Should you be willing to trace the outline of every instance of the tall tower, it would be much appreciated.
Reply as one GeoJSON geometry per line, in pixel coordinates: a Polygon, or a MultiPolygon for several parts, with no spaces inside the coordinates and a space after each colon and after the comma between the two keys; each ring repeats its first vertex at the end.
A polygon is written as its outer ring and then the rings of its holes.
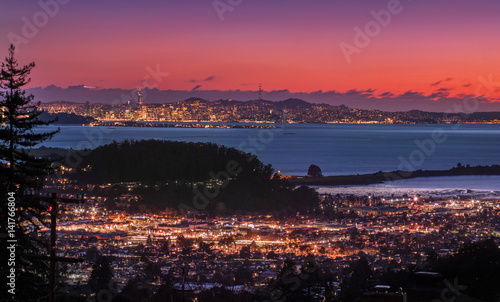
{"type": "Polygon", "coordinates": [[[138,96],[138,105],[141,106],[143,105],[143,94],[141,90],[140,90],[137,92],[138,96]]]}
{"type": "Polygon", "coordinates": [[[262,100],[262,85],[263,84],[259,83],[259,94],[258,99],[261,100],[262,100]]]}
{"type": "Polygon", "coordinates": [[[85,104],[85,114],[89,116],[90,114],[91,116],[91,109],[90,102],[87,100],[85,104]]]}

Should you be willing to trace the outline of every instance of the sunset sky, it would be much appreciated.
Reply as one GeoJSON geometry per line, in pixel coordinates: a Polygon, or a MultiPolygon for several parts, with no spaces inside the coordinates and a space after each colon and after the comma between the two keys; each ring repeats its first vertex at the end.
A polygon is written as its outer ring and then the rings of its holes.
{"type": "Polygon", "coordinates": [[[83,1],[43,0],[39,3],[50,3],[48,11],[54,16],[44,17],[48,15],[37,1],[3,1],[0,5],[0,55],[4,57],[14,36],[18,41],[18,56],[21,62],[35,61],[37,65],[32,74],[31,88],[53,85],[64,88],[80,85],[102,89],[116,88],[131,89],[143,85],[148,67],[170,74],[159,82],[150,77],[146,84],[161,90],[257,90],[260,82],[265,91],[280,90],[305,93],[333,91],[344,93],[352,91],[369,93],[373,97],[392,97],[414,93],[432,99],[485,95],[491,102],[500,100],[500,86],[494,89],[485,87],[484,81],[500,83],[500,17],[500,0],[401,0],[327,0],[306,1],[290,0],[222,0],[218,2],[232,9],[218,12],[212,0],[168,1],[83,1]],[[355,26],[366,32],[366,25],[376,21],[371,12],[388,11],[390,5],[399,13],[390,13],[390,21],[369,37],[370,41],[347,59],[340,44],[355,46],[355,26]],[[26,19],[32,24],[34,17],[37,33],[26,36],[26,19]],[[52,14],[53,3],[57,3],[58,11],[52,14]]]}

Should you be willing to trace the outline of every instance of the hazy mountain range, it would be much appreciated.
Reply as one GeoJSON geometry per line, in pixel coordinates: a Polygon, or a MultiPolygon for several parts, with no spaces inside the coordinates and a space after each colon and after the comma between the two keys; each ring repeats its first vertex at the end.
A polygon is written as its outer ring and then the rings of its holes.
{"type": "MultiPolygon", "coordinates": [[[[385,111],[398,111],[421,110],[435,112],[471,112],[465,109],[456,110],[463,107],[465,100],[474,96],[449,97],[446,93],[435,93],[428,95],[418,92],[409,91],[401,95],[395,95],[389,92],[380,93],[373,90],[362,91],[358,90],[352,90],[347,92],[329,91],[301,92],[291,92],[287,90],[262,91],[262,98],[267,100],[276,101],[293,98],[302,99],[311,103],[324,103],[337,106],[343,104],[351,108],[370,109],[377,109],[385,111]]],[[[125,103],[129,100],[137,101],[137,89],[111,89],[89,88],[83,85],[71,86],[64,88],[51,85],[46,87],[37,87],[26,90],[27,92],[35,95],[35,99],[44,102],[48,102],[60,100],[75,102],[109,103],[118,102],[125,103]]],[[[210,100],[228,99],[237,100],[250,100],[258,98],[258,91],[230,90],[226,91],[214,90],[197,90],[193,91],[181,90],[160,90],[156,88],[143,88],[144,103],[167,103],[176,102],[193,97],[210,100]]],[[[500,102],[492,102],[482,99],[477,107],[473,107],[475,112],[500,111],[500,102]]]]}

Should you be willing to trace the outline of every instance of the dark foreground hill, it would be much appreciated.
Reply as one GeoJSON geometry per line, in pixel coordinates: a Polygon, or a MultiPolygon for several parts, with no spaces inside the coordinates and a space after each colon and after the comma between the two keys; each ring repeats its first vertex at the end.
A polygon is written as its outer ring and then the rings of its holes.
{"type": "Polygon", "coordinates": [[[273,171],[271,165],[265,165],[254,155],[211,143],[194,143],[152,140],[144,141],[127,141],[120,143],[116,142],[97,148],[84,158],[78,171],[74,176],[79,182],[95,184],[114,184],[112,198],[118,199],[124,194],[139,194],[141,203],[151,209],[178,208],[182,204],[184,209],[202,210],[231,210],[260,211],[287,209],[295,211],[311,209],[318,203],[318,197],[315,191],[306,187],[295,188],[273,171]],[[124,189],[123,182],[140,184],[131,192],[124,189]]]}

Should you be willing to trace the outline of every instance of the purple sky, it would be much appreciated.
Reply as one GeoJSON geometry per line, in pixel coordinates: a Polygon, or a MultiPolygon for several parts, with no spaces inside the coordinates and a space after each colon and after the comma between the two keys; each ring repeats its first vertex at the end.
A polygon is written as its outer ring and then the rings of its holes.
{"type": "Polygon", "coordinates": [[[481,97],[485,99],[478,111],[500,110],[500,62],[498,58],[500,21],[500,1],[494,0],[442,0],[298,1],[288,0],[154,1],[110,1],[42,0],[38,1],[3,1],[0,5],[0,55],[5,57],[9,43],[16,43],[20,62],[35,61],[37,65],[32,74],[31,92],[39,99],[45,101],[64,99],[74,101],[110,102],[135,89],[147,87],[160,90],[149,93],[146,102],[176,101],[193,95],[211,99],[228,98],[244,100],[255,98],[258,85],[262,83],[265,98],[275,100],[298,96],[307,101],[389,110],[421,109],[444,112],[468,97],[481,97]]]}

